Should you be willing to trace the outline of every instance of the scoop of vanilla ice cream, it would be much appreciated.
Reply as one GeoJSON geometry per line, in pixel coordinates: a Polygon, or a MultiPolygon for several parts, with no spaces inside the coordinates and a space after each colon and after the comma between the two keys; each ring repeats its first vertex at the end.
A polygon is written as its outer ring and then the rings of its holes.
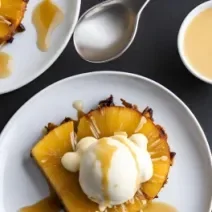
{"type": "Polygon", "coordinates": [[[76,149],[77,147],[77,152],[82,154],[83,152],[87,150],[90,145],[98,141],[96,138],[92,137],[84,137],[86,138],[82,138],[79,143],[78,142],[76,149]]]}
{"type": "Polygon", "coordinates": [[[140,147],[140,149],[142,149],[146,151],[147,151],[147,148],[148,140],[146,136],[140,133],[136,133],[138,134],[133,134],[130,138],[129,136],[129,140],[130,140],[132,141],[140,147]]]}
{"type": "Polygon", "coordinates": [[[90,146],[87,151],[83,154],[80,165],[80,172],[79,181],[82,189],[87,196],[92,200],[98,203],[98,204],[108,206],[121,204],[132,198],[137,190],[136,179],[137,181],[137,171],[135,161],[127,147],[114,138],[109,138],[105,139],[100,139],[97,144],[90,146]],[[100,160],[96,157],[97,151],[101,152],[103,160],[100,160]],[[111,147],[114,147],[114,151],[111,155],[111,147]],[[103,170],[103,168],[108,166],[108,170],[103,170]],[[106,181],[104,185],[102,185],[102,181],[106,181]],[[106,174],[108,176],[102,176],[106,174]]]}
{"type": "Polygon", "coordinates": [[[83,138],[77,145],[77,151],[73,153],[67,153],[63,156],[62,161],[63,166],[68,170],[74,172],[79,171],[79,183],[84,193],[93,201],[100,205],[100,211],[104,211],[105,208],[124,203],[129,200],[132,199],[140,187],[140,184],[149,180],[153,174],[153,167],[150,155],[147,151],[147,146],[148,140],[143,134],[134,134],[129,139],[125,133],[115,134],[116,135],[98,140],[92,137],[83,138]]]}
{"type": "Polygon", "coordinates": [[[75,172],[79,171],[80,162],[81,158],[81,156],[88,148],[92,144],[98,141],[93,137],[86,137],[82,139],[81,139],[79,143],[77,144],[76,149],[78,151],[74,152],[69,152],[65,153],[61,160],[61,162],[64,168],[71,172],[75,172]]]}

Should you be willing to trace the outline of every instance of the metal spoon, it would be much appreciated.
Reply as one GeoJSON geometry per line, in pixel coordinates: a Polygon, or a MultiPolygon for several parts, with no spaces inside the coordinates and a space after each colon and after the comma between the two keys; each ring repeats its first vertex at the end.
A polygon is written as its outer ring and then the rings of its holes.
{"type": "Polygon", "coordinates": [[[151,0],[108,0],[93,7],[83,14],[78,23],[75,29],[74,36],[74,43],[76,50],[81,57],[86,60],[90,62],[97,63],[105,62],[113,60],[122,55],[129,47],[133,41],[137,31],[139,19],[143,10],[150,1],[151,0]]]}

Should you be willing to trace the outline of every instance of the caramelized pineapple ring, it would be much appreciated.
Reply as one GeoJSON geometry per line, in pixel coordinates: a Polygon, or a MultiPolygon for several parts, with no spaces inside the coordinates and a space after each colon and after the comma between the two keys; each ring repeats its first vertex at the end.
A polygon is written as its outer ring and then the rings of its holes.
{"type": "MultiPolygon", "coordinates": [[[[61,159],[63,155],[67,152],[73,151],[72,143],[75,143],[69,140],[74,138],[69,135],[73,133],[73,122],[67,122],[58,127],[51,130],[43,139],[38,142],[32,150],[32,155],[38,165],[52,186],[67,211],[82,212],[95,212],[99,210],[99,208],[97,204],[89,200],[82,190],[79,184],[79,178],[78,173],[72,173],[68,171],[62,166],[61,159]]],[[[108,208],[108,212],[123,212],[123,209],[126,208],[132,212],[136,212],[140,210],[146,202],[141,192],[138,192],[135,198],[124,205],[119,206],[109,209],[108,208]]]]}
{"type": "Polygon", "coordinates": [[[20,24],[23,18],[26,8],[27,0],[1,0],[0,15],[0,44],[10,39],[16,31],[17,27],[19,27],[20,24]]]}
{"type": "Polygon", "coordinates": [[[170,152],[169,147],[167,141],[167,136],[162,128],[158,125],[154,124],[151,115],[151,110],[145,110],[142,114],[136,110],[131,108],[121,107],[111,106],[113,107],[105,107],[92,111],[87,115],[81,118],[78,128],[78,134],[77,132],[78,139],[88,136],[93,136],[97,138],[107,137],[112,136],[114,132],[118,132],[122,131],[127,133],[130,137],[134,133],[143,133],[148,139],[148,151],[150,152],[153,164],[154,170],[154,174],[151,180],[143,184],[141,190],[145,194],[146,198],[151,200],[157,196],[160,190],[163,186],[167,179],[168,174],[170,166],[170,152]]]}
{"type": "MultiPolygon", "coordinates": [[[[143,184],[133,200],[131,200],[124,204],[108,209],[107,212],[122,212],[124,211],[137,212],[143,209],[145,204],[156,196],[166,181],[170,165],[170,156],[169,147],[167,143],[167,137],[162,128],[154,124],[149,109],[141,113],[133,109],[122,107],[105,107],[91,112],[87,115],[81,118],[78,128],[78,135],[79,139],[88,136],[102,137],[105,136],[112,136],[116,132],[124,131],[130,136],[134,133],[143,133],[148,139],[148,150],[150,153],[152,158],[154,169],[154,175],[151,180],[143,184]]],[[[86,195],[82,191],[79,184],[79,177],[77,173],[72,173],[64,169],[61,162],[61,157],[67,152],[73,151],[72,143],[74,144],[72,133],[74,132],[73,123],[70,121],[65,123],[49,132],[43,139],[36,144],[32,151],[32,155],[40,168],[54,189],[67,211],[82,212],[94,212],[98,211],[98,205],[88,199],[86,195]]]]}
{"type": "Polygon", "coordinates": [[[61,159],[64,154],[68,152],[73,151],[72,142],[73,144],[73,138],[72,133],[74,133],[73,122],[69,122],[65,123],[58,127],[56,127],[49,132],[43,139],[38,142],[32,150],[32,155],[38,165],[55,191],[62,202],[67,211],[84,212],[89,208],[89,212],[94,212],[98,209],[97,205],[90,201],[82,191],[80,187],[79,182],[78,174],[69,172],[62,166],[61,159]]]}

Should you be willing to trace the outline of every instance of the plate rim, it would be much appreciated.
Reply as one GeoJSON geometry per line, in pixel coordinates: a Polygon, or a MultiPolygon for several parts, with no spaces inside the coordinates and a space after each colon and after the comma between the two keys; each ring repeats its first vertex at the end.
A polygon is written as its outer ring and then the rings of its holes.
{"type": "Polygon", "coordinates": [[[73,19],[73,23],[71,27],[70,27],[66,36],[64,40],[62,45],[57,50],[54,54],[55,55],[51,58],[49,60],[46,64],[39,69],[39,71],[27,78],[20,82],[14,84],[14,86],[7,88],[2,91],[0,89],[0,95],[8,93],[16,90],[30,83],[40,76],[50,68],[53,64],[59,57],[67,46],[73,34],[74,30],[76,26],[80,15],[81,5],[81,0],[76,0],[76,14],[73,19]]]}
{"type": "MultiPolygon", "coordinates": [[[[199,131],[204,141],[204,145],[205,145],[210,165],[211,171],[212,169],[212,156],[211,158],[212,153],[210,148],[209,143],[203,130],[200,124],[197,119],[193,113],[185,103],[175,94],[167,88],[159,83],[153,80],[143,76],[136,74],[127,72],[111,70],[104,70],[100,71],[96,71],[85,73],[74,75],[55,82],[51,84],[34,95],[21,106],[12,116],[8,121],[5,126],[0,133],[0,153],[4,142],[3,143],[1,142],[7,134],[9,130],[11,125],[16,121],[16,116],[24,110],[28,105],[33,103],[36,99],[37,98],[44,93],[53,88],[53,87],[68,81],[78,79],[78,78],[89,77],[93,76],[94,77],[100,75],[104,75],[123,76],[138,79],[149,83],[161,89],[167,93],[183,106],[183,107],[188,113],[193,120],[199,131]]],[[[212,198],[211,200],[208,212],[211,212],[212,208],[212,198]]]]}

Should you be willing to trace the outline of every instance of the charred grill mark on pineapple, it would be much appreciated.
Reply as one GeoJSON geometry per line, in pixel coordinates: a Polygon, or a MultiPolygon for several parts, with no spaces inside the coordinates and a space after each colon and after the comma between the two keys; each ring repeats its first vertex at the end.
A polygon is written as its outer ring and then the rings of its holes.
{"type": "Polygon", "coordinates": [[[12,43],[14,41],[14,37],[12,37],[8,39],[7,42],[8,43],[12,43]]]}
{"type": "Polygon", "coordinates": [[[59,124],[61,125],[68,122],[73,121],[73,119],[69,117],[65,117],[65,119],[59,124]]]}
{"type": "Polygon", "coordinates": [[[150,107],[146,107],[142,113],[145,117],[151,119],[153,121],[154,121],[153,116],[153,111],[150,107]]]}
{"type": "Polygon", "coordinates": [[[26,30],[23,24],[21,24],[17,27],[16,32],[19,33],[24,32],[26,30]]]}
{"type": "Polygon", "coordinates": [[[158,128],[160,135],[161,138],[167,139],[167,135],[164,129],[162,129],[164,128],[159,125],[156,125],[157,129],[158,128]]]}
{"type": "Polygon", "coordinates": [[[127,107],[128,108],[135,109],[133,110],[138,110],[138,109],[137,105],[132,104],[121,98],[120,100],[121,100],[123,106],[127,107]]]}
{"type": "Polygon", "coordinates": [[[170,153],[171,166],[173,166],[174,162],[174,161],[176,154],[175,152],[170,152],[170,153]]]}
{"type": "Polygon", "coordinates": [[[57,127],[59,126],[57,125],[56,125],[53,123],[48,123],[47,127],[46,125],[45,128],[47,132],[47,134],[53,130],[57,127]]]}
{"type": "Polygon", "coordinates": [[[99,101],[98,106],[98,108],[108,107],[113,106],[115,106],[114,102],[113,95],[110,95],[109,97],[104,100],[99,101]]]}
{"type": "Polygon", "coordinates": [[[49,124],[43,128],[46,130],[46,134],[47,134],[59,126],[60,126],[65,123],[72,121],[74,122],[74,120],[69,117],[65,117],[63,121],[58,125],[55,124],[50,122],[51,123],[47,123],[49,124]]]}

